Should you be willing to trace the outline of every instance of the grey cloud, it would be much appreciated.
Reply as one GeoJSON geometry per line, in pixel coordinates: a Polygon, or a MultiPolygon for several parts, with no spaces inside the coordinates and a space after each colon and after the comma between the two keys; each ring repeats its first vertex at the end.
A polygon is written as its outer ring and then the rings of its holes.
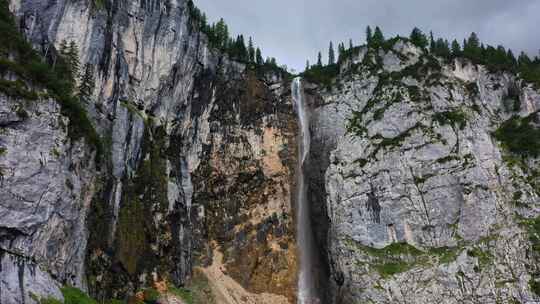
{"type": "Polygon", "coordinates": [[[365,26],[370,25],[379,25],[388,37],[396,34],[407,35],[415,25],[426,31],[433,30],[436,35],[444,38],[461,40],[474,31],[478,33],[482,41],[494,45],[502,44],[513,49],[516,53],[523,50],[535,56],[540,48],[539,26],[540,0],[521,0],[517,1],[499,0],[345,0],[282,0],[263,1],[259,0],[195,0],[197,5],[207,14],[210,20],[216,20],[221,17],[225,19],[233,33],[254,37],[255,41],[262,49],[265,56],[274,56],[281,63],[299,70],[303,69],[306,59],[314,61],[319,50],[326,54],[329,40],[348,43],[349,37],[357,44],[363,43],[365,26]]]}

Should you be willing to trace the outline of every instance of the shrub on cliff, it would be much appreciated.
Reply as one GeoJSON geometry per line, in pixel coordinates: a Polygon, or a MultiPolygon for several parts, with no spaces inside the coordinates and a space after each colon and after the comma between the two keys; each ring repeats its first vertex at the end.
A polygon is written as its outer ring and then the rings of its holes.
{"type": "Polygon", "coordinates": [[[530,156],[537,157],[540,155],[540,128],[534,125],[534,120],[537,119],[538,112],[524,118],[521,118],[516,116],[505,122],[494,132],[494,136],[498,140],[511,152],[524,157],[530,156]]]}

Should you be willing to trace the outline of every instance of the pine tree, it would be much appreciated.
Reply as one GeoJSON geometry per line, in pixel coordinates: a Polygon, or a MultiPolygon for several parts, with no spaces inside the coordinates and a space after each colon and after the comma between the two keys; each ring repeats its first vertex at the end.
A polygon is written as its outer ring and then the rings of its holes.
{"type": "Polygon", "coordinates": [[[79,51],[78,47],[74,41],[71,41],[69,45],[68,50],[66,56],[70,67],[71,73],[73,79],[77,78],[79,75],[80,66],[79,57],[79,51]]]}
{"type": "Polygon", "coordinates": [[[241,61],[247,62],[249,60],[249,56],[248,51],[246,47],[245,42],[243,35],[238,35],[236,40],[231,48],[231,56],[235,59],[241,61]]]}
{"type": "Polygon", "coordinates": [[[435,42],[434,36],[432,31],[430,31],[430,38],[429,42],[430,46],[430,52],[435,52],[436,44],[436,40],[435,42]]]}
{"type": "Polygon", "coordinates": [[[68,44],[66,40],[64,39],[63,39],[60,44],[59,49],[59,51],[61,55],[66,56],[68,51],[68,44]]]}
{"type": "Polygon", "coordinates": [[[262,65],[264,63],[262,55],[260,48],[257,48],[256,51],[256,62],[258,65],[262,65]]]}
{"type": "Polygon", "coordinates": [[[305,71],[309,70],[310,68],[310,63],[308,59],[306,62],[306,66],[305,71]]]}
{"type": "Polygon", "coordinates": [[[507,56],[508,60],[508,64],[512,65],[510,66],[515,66],[517,64],[517,60],[511,49],[508,49],[507,56]]]}
{"type": "Polygon", "coordinates": [[[353,49],[353,41],[351,38],[349,41],[349,49],[353,49]]]}
{"type": "Polygon", "coordinates": [[[366,31],[366,42],[369,48],[370,45],[371,47],[372,39],[373,39],[373,35],[372,30],[370,26],[367,26],[366,31]]]}
{"type": "Polygon", "coordinates": [[[419,28],[415,27],[411,33],[410,38],[411,42],[417,46],[422,48],[426,48],[427,47],[429,43],[427,38],[419,28]]]}
{"type": "Polygon", "coordinates": [[[329,49],[328,60],[328,65],[334,65],[335,63],[335,54],[332,41],[331,43],[330,41],[329,49]]]}
{"type": "Polygon", "coordinates": [[[340,61],[344,59],[343,58],[345,51],[345,47],[344,43],[340,43],[338,46],[338,62],[342,62],[340,61]]]}
{"type": "Polygon", "coordinates": [[[371,40],[372,40],[372,46],[376,48],[381,46],[384,44],[385,40],[384,36],[380,28],[377,26],[375,29],[375,31],[371,40]]]}
{"type": "Polygon", "coordinates": [[[518,58],[518,65],[521,66],[526,66],[531,65],[532,62],[528,55],[524,52],[521,52],[518,58]]]}
{"type": "Polygon", "coordinates": [[[458,41],[454,39],[452,42],[451,51],[451,53],[454,58],[457,57],[461,56],[461,47],[458,41]]]}
{"type": "Polygon", "coordinates": [[[451,52],[448,41],[441,38],[440,38],[435,41],[434,41],[430,47],[433,54],[441,57],[446,59],[450,59],[451,57],[451,52]]]}
{"type": "Polygon", "coordinates": [[[322,67],[322,55],[320,51],[318,54],[317,66],[322,67]]]}
{"type": "Polygon", "coordinates": [[[206,29],[208,25],[207,22],[207,17],[205,13],[202,13],[200,20],[200,21],[199,25],[201,30],[204,32],[206,32],[206,29]]]}
{"type": "Polygon", "coordinates": [[[84,67],[84,72],[81,77],[80,81],[79,90],[79,98],[81,101],[88,102],[90,97],[91,97],[95,88],[94,68],[93,65],[87,63],[84,67]]]}
{"type": "Polygon", "coordinates": [[[466,41],[463,48],[463,54],[465,57],[470,59],[474,61],[478,61],[481,60],[481,52],[480,41],[476,33],[472,32],[470,36],[466,41]]]}
{"type": "Polygon", "coordinates": [[[255,49],[253,44],[252,37],[249,37],[248,48],[249,63],[250,62],[255,62],[255,49]]]}
{"type": "Polygon", "coordinates": [[[228,43],[229,37],[228,27],[223,18],[221,18],[215,25],[215,30],[214,30],[216,38],[216,43],[217,47],[221,49],[225,49],[228,47],[228,43]]]}

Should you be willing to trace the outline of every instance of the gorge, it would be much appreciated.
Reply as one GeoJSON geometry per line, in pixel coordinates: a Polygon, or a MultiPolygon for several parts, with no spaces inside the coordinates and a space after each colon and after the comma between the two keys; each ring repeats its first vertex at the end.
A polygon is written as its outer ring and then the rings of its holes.
{"type": "Polygon", "coordinates": [[[331,66],[315,66],[296,76],[270,62],[238,60],[235,53],[217,45],[192,1],[0,0],[0,272],[0,304],[115,303],[302,304],[325,303],[534,303],[540,301],[540,116],[540,89],[525,73],[510,69],[497,69],[464,56],[445,57],[406,38],[398,37],[351,47],[331,66]],[[79,64],[81,77],[75,77],[74,60],[79,64]]]}

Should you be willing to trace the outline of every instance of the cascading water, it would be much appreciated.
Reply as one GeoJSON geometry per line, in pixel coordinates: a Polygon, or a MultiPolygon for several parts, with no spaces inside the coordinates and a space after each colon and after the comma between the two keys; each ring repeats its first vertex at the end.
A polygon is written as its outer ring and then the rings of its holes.
{"type": "Polygon", "coordinates": [[[304,100],[302,85],[302,81],[300,77],[293,79],[292,86],[292,95],[298,118],[300,131],[299,150],[297,173],[297,185],[296,189],[297,209],[297,242],[299,250],[300,260],[300,268],[298,286],[298,304],[306,304],[319,303],[316,288],[316,267],[315,262],[316,258],[313,235],[311,230],[310,215],[310,211],[306,196],[307,194],[305,184],[304,164],[310,149],[309,117],[304,100]]]}

